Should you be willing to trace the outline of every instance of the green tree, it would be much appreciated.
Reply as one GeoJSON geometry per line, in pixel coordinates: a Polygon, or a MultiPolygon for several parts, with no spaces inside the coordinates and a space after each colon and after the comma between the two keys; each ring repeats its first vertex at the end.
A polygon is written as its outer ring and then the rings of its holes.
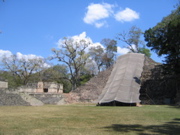
{"type": "Polygon", "coordinates": [[[85,51],[85,50],[88,46],[90,43],[90,41],[81,40],[79,41],[74,40],[76,39],[70,38],[65,38],[61,41],[60,48],[58,49],[52,49],[53,57],[52,55],[51,59],[56,59],[60,62],[65,64],[68,68],[68,71],[70,75],[70,77],[65,79],[69,80],[72,85],[72,90],[73,90],[79,85],[79,81],[81,70],[82,69],[83,69],[86,63],[89,58],[89,56],[85,51]]]}
{"type": "Polygon", "coordinates": [[[11,72],[5,71],[1,71],[0,74],[0,80],[3,81],[8,81],[8,88],[13,89],[14,88],[18,88],[16,87],[20,86],[21,83],[19,83],[21,82],[16,80],[15,82],[13,74],[11,72]]]}
{"type": "Polygon", "coordinates": [[[146,30],[144,35],[145,39],[147,42],[147,46],[152,48],[151,49],[153,50],[160,56],[164,55],[165,57],[164,65],[165,73],[170,75],[171,74],[180,74],[180,6],[178,6],[176,10],[174,10],[171,14],[166,17],[162,19],[162,21],[152,28],[146,30]]]}
{"type": "Polygon", "coordinates": [[[126,43],[127,44],[127,48],[131,51],[129,52],[138,53],[142,53],[149,57],[151,56],[150,50],[147,48],[146,47],[144,43],[141,39],[141,37],[143,34],[142,30],[139,28],[135,26],[132,26],[128,32],[123,32],[118,34],[117,39],[121,41],[126,43]]]}
{"type": "Polygon", "coordinates": [[[55,82],[61,84],[63,84],[63,88],[65,93],[69,92],[71,89],[71,85],[67,79],[68,77],[69,79],[69,76],[67,66],[63,65],[58,65],[60,64],[53,66],[43,71],[43,73],[41,75],[42,81],[49,82],[55,82]]]}
{"type": "Polygon", "coordinates": [[[80,83],[82,85],[89,81],[93,76],[93,75],[86,73],[88,74],[81,74],[80,79],[79,77],[80,83]]]}
{"type": "Polygon", "coordinates": [[[148,50],[145,46],[141,48],[139,48],[139,53],[145,54],[147,57],[151,57],[151,54],[149,48],[148,50]]]}

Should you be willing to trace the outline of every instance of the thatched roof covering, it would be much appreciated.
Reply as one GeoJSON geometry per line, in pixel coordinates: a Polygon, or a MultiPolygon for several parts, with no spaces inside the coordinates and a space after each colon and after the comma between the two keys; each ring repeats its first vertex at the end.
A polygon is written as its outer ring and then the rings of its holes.
{"type": "Polygon", "coordinates": [[[128,53],[128,54],[120,56],[117,60],[115,65],[107,82],[106,85],[101,94],[99,97],[99,104],[104,103],[113,102],[111,101],[116,101],[124,103],[140,103],[140,98],[139,100],[140,92],[139,94],[140,84],[140,80],[141,74],[143,70],[144,62],[145,58],[144,54],[134,53],[128,53]]]}

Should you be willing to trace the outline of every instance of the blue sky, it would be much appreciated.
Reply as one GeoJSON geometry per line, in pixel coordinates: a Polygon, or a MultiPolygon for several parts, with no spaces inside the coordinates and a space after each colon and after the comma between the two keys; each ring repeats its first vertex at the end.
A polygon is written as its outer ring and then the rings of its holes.
{"type": "MultiPolygon", "coordinates": [[[[108,38],[115,39],[116,36],[123,31],[128,31],[130,27],[134,25],[138,27],[143,31],[154,26],[159,22],[165,17],[170,14],[178,0],[5,0],[5,2],[0,1],[0,32],[1,30],[0,39],[0,55],[13,53],[14,54],[18,53],[26,56],[33,55],[38,56],[47,57],[51,55],[51,49],[57,47],[58,41],[64,37],[73,37],[90,38],[94,44],[98,44],[103,38],[108,38]]],[[[123,50],[126,44],[118,41],[119,55],[123,54],[123,50]]],[[[161,62],[162,58],[158,58],[154,52],[152,57],[156,62],[161,62]]]]}

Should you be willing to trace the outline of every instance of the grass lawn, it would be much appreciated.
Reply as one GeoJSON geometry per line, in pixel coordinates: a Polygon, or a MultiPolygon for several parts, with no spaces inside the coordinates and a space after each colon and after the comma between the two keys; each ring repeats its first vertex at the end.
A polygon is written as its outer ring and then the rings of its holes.
{"type": "Polygon", "coordinates": [[[152,134],[161,135],[180,135],[180,108],[171,106],[162,106],[158,105],[137,107],[98,107],[94,105],[66,105],[60,106],[47,105],[38,107],[26,106],[10,106],[0,107],[0,135],[124,135],[148,135],[152,134]]]}

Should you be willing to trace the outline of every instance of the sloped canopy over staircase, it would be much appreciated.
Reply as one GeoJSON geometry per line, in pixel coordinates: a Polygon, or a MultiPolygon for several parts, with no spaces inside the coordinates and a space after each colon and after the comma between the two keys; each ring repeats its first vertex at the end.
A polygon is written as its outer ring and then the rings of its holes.
{"type": "Polygon", "coordinates": [[[145,58],[144,54],[134,53],[128,53],[130,54],[123,55],[119,57],[116,63],[106,84],[98,100],[100,104],[116,101],[124,103],[140,103],[140,98],[139,100],[140,92],[139,93],[140,85],[140,79],[144,64],[145,58]]]}

